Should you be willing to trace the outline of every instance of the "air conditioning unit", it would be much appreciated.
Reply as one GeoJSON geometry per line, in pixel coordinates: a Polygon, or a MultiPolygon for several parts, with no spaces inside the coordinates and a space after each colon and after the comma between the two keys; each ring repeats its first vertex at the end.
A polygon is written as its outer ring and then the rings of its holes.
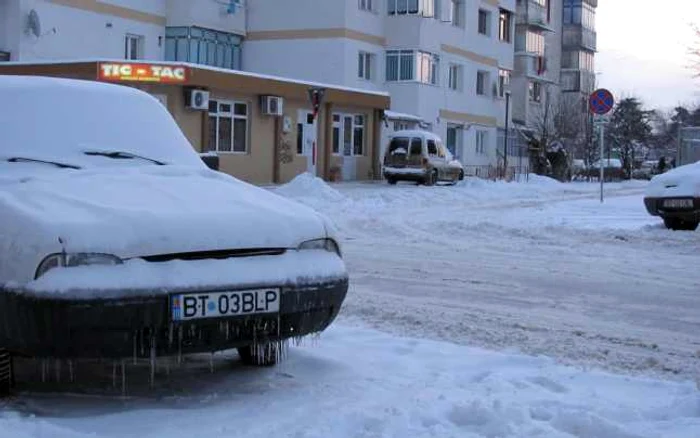
{"type": "Polygon", "coordinates": [[[268,115],[279,116],[283,115],[283,111],[284,99],[280,97],[276,96],[261,96],[261,111],[264,115],[268,115]]]}
{"type": "Polygon", "coordinates": [[[209,98],[210,94],[209,91],[198,89],[185,89],[185,104],[188,109],[199,110],[208,110],[209,106],[209,98]]]}

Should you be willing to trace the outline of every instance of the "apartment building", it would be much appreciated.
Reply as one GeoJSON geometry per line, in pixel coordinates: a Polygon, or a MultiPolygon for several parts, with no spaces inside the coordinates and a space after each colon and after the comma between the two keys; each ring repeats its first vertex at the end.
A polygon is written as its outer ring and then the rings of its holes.
{"type": "MultiPolygon", "coordinates": [[[[280,2],[276,0],[248,0],[248,31],[244,42],[243,65],[248,70],[334,83],[371,90],[385,90],[391,94],[391,111],[417,116],[423,127],[441,135],[450,150],[475,173],[479,167],[499,163],[497,152],[498,127],[505,126],[505,97],[513,66],[515,0],[339,0],[280,2]]],[[[342,155],[348,174],[352,174],[353,123],[351,115],[336,113],[334,117],[333,149],[335,154],[342,155]]],[[[385,132],[404,127],[403,123],[388,122],[385,132]]]]}
{"type": "Polygon", "coordinates": [[[0,62],[0,74],[40,74],[123,83],[140,88],[154,95],[168,108],[197,151],[218,157],[220,169],[242,179],[257,183],[284,182],[305,171],[331,180],[343,166],[343,158],[330,153],[330,139],[334,117],[329,109],[352,115],[353,169],[346,179],[370,179],[379,174],[380,135],[383,111],[389,109],[389,95],[385,92],[350,88],[327,83],[331,78],[324,78],[318,83],[241,71],[247,16],[242,0],[0,0],[0,62]],[[325,90],[323,102],[315,108],[309,96],[320,88],[325,90]]]}

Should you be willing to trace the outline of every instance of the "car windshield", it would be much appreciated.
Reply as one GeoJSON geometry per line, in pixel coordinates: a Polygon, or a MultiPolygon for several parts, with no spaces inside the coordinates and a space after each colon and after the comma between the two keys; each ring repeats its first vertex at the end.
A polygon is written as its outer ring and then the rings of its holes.
{"type": "Polygon", "coordinates": [[[65,163],[85,168],[96,167],[142,165],[147,162],[203,167],[203,163],[166,108],[153,97],[129,88],[83,81],[70,81],[56,82],[52,80],[34,81],[28,82],[24,77],[3,77],[2,81],[3,89],[0,104],[0,156],[8,158],[17,157],[30,157],[36,160],[65,163]]]}

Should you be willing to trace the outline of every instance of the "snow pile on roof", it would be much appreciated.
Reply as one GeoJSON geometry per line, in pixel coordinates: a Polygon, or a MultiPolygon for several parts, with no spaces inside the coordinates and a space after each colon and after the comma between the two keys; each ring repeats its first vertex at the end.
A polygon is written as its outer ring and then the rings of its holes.
{"type": "Polygon", "coordinates": [[[423,119],[421,117],[411,114],[397,112],[395,111],[385,110],[384,113],[385,117],[390,120],[403,120],[417,122],[423,122],[423,119]]]}
{"type": "Polygon", "coordinates": [[[305,172],[297,176],[288,183],[276,188],[275,192],[281,195],[292,198],[314,198],[327,201],[336,202],[341,202],[345,200],[345,196],[328,185],[324,180],[309,173],[305,172]]]}

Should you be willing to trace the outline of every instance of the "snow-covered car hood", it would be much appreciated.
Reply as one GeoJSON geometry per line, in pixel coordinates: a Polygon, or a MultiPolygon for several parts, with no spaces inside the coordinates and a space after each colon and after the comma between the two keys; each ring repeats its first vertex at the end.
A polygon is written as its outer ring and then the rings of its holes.
{"type": "MultiPolygon", "coordinates": [[[[51,168],[22,177],[17,173],[14,178],[6,173],[0,182],[0,284],[9,281],[31,281],[38,265],[47,255],[65,250],[70,253],[83,252],[106,253],[125,259],[144,256],[202,251],[262,248],[295,248],[304,241],[328,236],[327,219],[307,207],[218,172],[197,167],[148,165],[114,169],[71,170],[51,168]]],[[[15,163],[3,165],[19,167],[33,165],[15,163]]]]}
{"type": "Polygon", "coordinates": [[[695,197],[700,197],[700,161],[675,168],[665,173],[653,177],[646,189],[645,197],[678,197],[682,196],[695,197]]]}

